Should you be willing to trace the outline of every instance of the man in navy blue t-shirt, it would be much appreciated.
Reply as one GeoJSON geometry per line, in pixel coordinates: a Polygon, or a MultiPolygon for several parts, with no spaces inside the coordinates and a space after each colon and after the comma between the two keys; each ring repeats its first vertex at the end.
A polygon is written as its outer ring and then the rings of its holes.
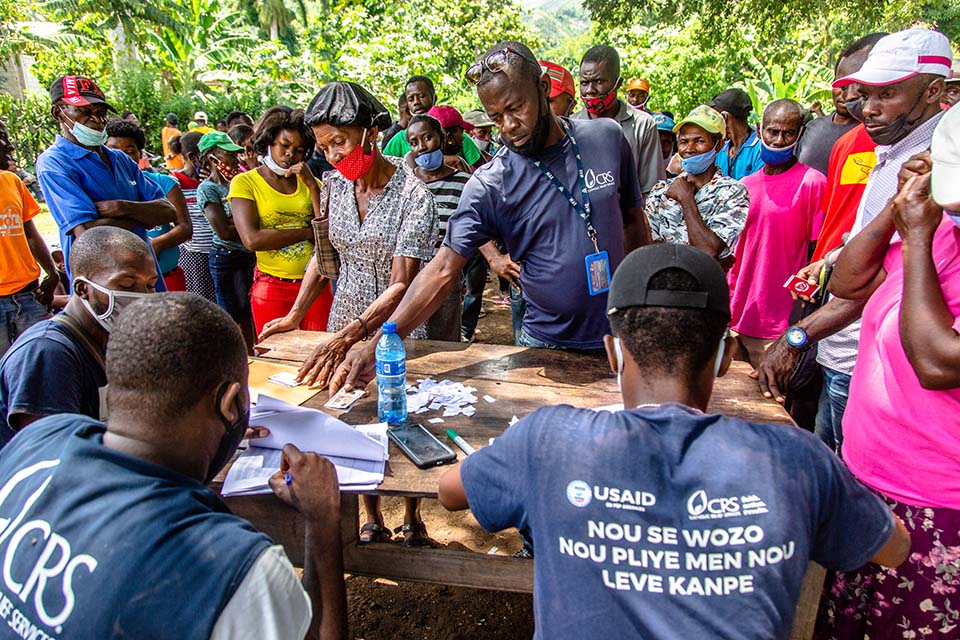
{"type": "MultiPolygon", "coordinates": [[[[548,106],[550,79],[526,45],[507,41],[492,48],[467,72],[489,117],[496,123],[505,146],[470,178],[462,194],[456,213],[450,218],[443,248],[415,279],[391,319],[405,336],[435,311],[458,280],[466,261],[490,240],[501,238],[511,259],[520,265],[520,278],[526,310],[518,343],[523,346],[601,351],[607,323],[604,315],[609,277],[626,252],[650,241],[634,159],[618,124],[611,120],[582,121],[557,119],[548,106]]],[[[375,339],[366,346],[351,351],[334,376],[331,391],[371,381],[373,375],[375,339]]]]}
{"type": "Polygon", "coordinates": [[[909,534],[881,500],[857,482],[837,457],[812,434],[790,426],[751,424],[737,419],[705,414],[715,377],[729,362],[725,330],[730,318],[728,292],[722,267],[706,254],[686,245],[660,245],[641,248],[626,257],[613,278],[608,304],[613,335],[604,337],[608,358],[619,378],[625,409],[614,413],[559,406],[537,410],[443,476],[439,490],[440,502],[449,509],[470,508],[480,524],[491,532],[514,526],[531,534],[536,551],[534,605],[538,638],[788,638],[808,560],[843,571],[872,561],[894,567],[909,554],[909,534]]]}
{"type": "Polygon", "coordinates": [[[95,419],[106,419],[104,358],[110,330],[124,306],[137,297],[153,292],[158,278],[154,255],[147,244],[131,232],[115,227],[101,227],[90,230],[75,242],[69,261],[73,271],[72,296],[61,314],[33,326],[16,340],[0,361],[0,448],[19,431],[42,417],[62,413],[80,413],[95,419]]]}

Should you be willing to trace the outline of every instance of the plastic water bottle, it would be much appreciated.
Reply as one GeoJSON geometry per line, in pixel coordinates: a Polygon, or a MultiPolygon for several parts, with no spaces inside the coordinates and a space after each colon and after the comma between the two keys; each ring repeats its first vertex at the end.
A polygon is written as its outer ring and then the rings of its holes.
{"type": "Polygon", "coordinates": [[[383,334],[376,347],[376,364],[378,395],[378,419],[391,425],[405,424],[407,417],[405,362],[405,348],[402,340],[397,334],[397,327],[395,322],[387,322],[382,325],[383,334]]]}

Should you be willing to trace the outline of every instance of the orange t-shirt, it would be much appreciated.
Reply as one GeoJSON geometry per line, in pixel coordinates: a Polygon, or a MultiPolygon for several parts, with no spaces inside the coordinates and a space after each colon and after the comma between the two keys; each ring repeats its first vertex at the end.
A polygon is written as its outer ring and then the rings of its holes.
{"type": "Polygon", "coordinates": [[[29,247],[24,230],[24,224],[40,212],[39,206],[18,176],[11,172],[0,169],[0,296],[10,295],[19,291],[38,278],[40,274],[40,268],[29,247]]]}
{"type": "Polygon", "coordinates": [[[180,131],[173,127],[164,127],[161,132],[162,146],[162,151],[165,159],[166,167],[171,170],[180,170],[184,168],[183,162],[179,154],[173,157],[168,159],[166,158],[172,153],[169,147],[169,140],[174,137],[182,135],[180,131]]]}
{"type": "Polygon", "coordinates": [[[813,257],[814,261],[821,259],[830,251],[843,244],[843,235],[851,230],[871,171],[876,162],[874,150],[876,145],[866,132],[865,127],[861,124],[840,137],[834,145],[829,159],[827,188],[824,194],[823,207],[825,216],[813,257]]]}

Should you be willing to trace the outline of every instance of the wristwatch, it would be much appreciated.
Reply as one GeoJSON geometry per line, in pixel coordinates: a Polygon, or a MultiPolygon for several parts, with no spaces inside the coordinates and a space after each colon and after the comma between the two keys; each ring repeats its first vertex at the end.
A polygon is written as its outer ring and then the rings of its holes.
{"type": "Polygon", "coordinates": [[[787,329],[785,336],[785,340],[788,345],[793,348],[800,351],[805,351],[810,348],[811,344],[808,335],[805,330],[795,325],[787,329]]]}

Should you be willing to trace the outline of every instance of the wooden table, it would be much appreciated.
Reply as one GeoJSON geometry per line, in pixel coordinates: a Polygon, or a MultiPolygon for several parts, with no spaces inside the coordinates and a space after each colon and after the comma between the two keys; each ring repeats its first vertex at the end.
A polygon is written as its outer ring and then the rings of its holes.
{"type": "MultiPolygon", "coordinates": [[[[622,402],[615,379],[605,358],[557,351],[506,346],[406,340],[408,384],[423,378],[446,379],[477,387],[476,415],[445,418],[443,425],[430,425],[425,421],[438,413],[423,414],[421,421],[439,435],[448,427],[456,430],[477,449],[505,431],[512,416],[522,417],[543,406],[562,403],[591,408],[622,402]],[[496,403],[484,402],[483,395],[495,397],[496,403]]],[[[509,591],[533,592],[533,563],[511,557],[445,549],[409,548],[389,543],[358,545],[359,511],[357,494],[343,493],[341,502],[345,568],[349,573],[394,579],[509,591]]],[[[304,525],[298,514],[271,495],[231,497],[225,501],[236,514],[247,519],[284,547],[291,560],[302,567],[304,551],[304,525]]],[[[758,395],[756,382],[747,377],[748,366],[735,362],[727,375],[717,380],[709,410],[757,422],[793,424],[783,407],[758,395]]],[[[382,495],[436,498],[439,479],[447,467],[420,470],[392,443],[384,481],[375,493],[382,495]]],[[[273,336],[256,347],[262,358],[299,365],[326,333],[297,331],[273,336]]],[[[794,637],[809,637],[817,600],[822,580],[822,569],[819,584],[808,570],[794,637]]],[[[376,422],[376,399],[374,393],[340,417],[351,424],[376,422]]],[[[321,410],[328,397],[323,391],[303,405],[321,410]]]]}

